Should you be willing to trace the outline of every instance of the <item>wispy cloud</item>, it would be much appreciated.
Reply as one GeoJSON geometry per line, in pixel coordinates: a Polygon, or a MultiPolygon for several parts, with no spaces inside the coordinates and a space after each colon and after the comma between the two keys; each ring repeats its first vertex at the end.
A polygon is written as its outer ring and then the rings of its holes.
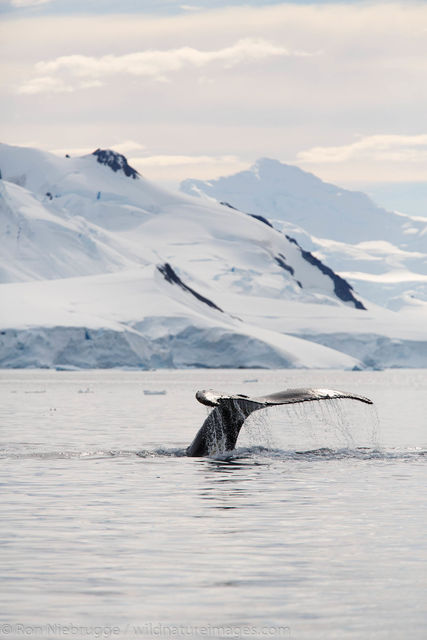
{"type": "Polygon", "coordinates": [[[123,142],[111,145],[111,149],[123,154],[130,154],[130,153],[134,154],[137,152],[141,152],[146,151],[147,147],[139,142],[132,140],[125,140],[123,142]]]}
{"type": "Polygon", "coordinates": [[[235,155],[182,155],[167,154],[163,155],[130,156],[130,163],[149,179],[171,181],[178,183],[190,176],[200,179],[213,179],[224,175],[228,175],[248,168],[248,163],[243,161],[235,155]]]}
{"type": "Polygon", "coordinates": [[[54,0],[10,0],[10,4],[14,7],[18,8],[46,4],[51,2],[54,0]]]}
{"type": "MultiPolygon", "coordinates": [[[[133,140],[126,140],[120,143],[112,144],[104,143],[105,147],[126,155],[146,152],[147,148],[145,145],[133,140]]],[[[67,154],[74,156],[81,156],[91,154],[100,144],[96,144],[91,147],[87,146],[83,147],[77,147],[69,146],[71,147],[53,148],[49,147],[47,150],[57,155],[61,156],[67,154]]],[[[36,145],[28,145],[31,146],[38,146],[36,145]]]]}
{"type": "Polygon", "coordinates": [[[98,86],[111,76],[124,75],[149,78],[159,81],[167,81],[171,74],[186,68],[200,69],[212,64],[218,64],[223,68],[230,68],[236,65],[276,57],[306,57],[314,54],[298,50],[291,51],[284,47],[260,38],[245,38],[228,47],[211,50],[201,50],[189,46],[165,50],[148,50],[122,55],[107,55],[96,57],[81,55],[62,56],[49,61],[38,62],[35,66],[35,76],[19,88],[20,93],[32,94],[46,92],[69,92],[88,87],[98,86]]]}
{"type": "Polygon", "coordinates": [[[175,167],[185,165],[196,165],[205,164],[214,165],[221,165],[233,163],[237,163],[239,160],[236,156],[232,155],[218,156],[218,157],[206,155],[191,156],[187,155],[157,155],[155,156],[141,157],[137,159],[140,166],[155,167],[175,167]]]}
{"type": "Polygon", "coordinates": [[[369,159],[381,162],[418,162],[423,159],[427,160],[427,134],[409,135],[380,134],[363,137],[347,145],[333,146],[319,146],[297,153],[297,159],[299,163],[319,164],[330,163],[338,163],[369,159]]]}

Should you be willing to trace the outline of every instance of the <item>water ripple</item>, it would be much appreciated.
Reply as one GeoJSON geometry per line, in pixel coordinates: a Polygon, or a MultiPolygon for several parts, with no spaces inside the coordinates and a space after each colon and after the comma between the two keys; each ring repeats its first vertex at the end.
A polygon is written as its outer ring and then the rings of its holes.
{"type": "MultiPolygon", "coordinates": [[[[214,455],[208,458],[189,458],[193,460],[206,460],[220,462],[252,461],[260,464],[268,460],[281,461],[309,461],[324,460],[328,461],[349,459],[354,460],[381,460],[385,461],[402,460],[420,460],[427,459],[427,451],[418,448],[412,449],[383,449],[364,447],[334,449],[326,447],[302,451],[277,449],[260,446],[238,448],[232,451],[214,455]]],[[[48,451],[18,451],[6,448],[0,450],[0,459],[38,459],[43,460],[66,459],[92,459],[133,457],[144,458],[177,458],[186,457],[186,448],[161,448],[137,450],[91,450],[76,451],[72,450],[48,451]]]]}

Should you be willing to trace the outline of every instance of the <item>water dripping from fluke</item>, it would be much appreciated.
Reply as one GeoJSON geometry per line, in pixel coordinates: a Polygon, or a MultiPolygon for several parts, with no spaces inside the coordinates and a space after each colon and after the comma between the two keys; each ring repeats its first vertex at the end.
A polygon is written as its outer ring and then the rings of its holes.
{"type": "Polygon", "coordinates": [[[354,444],[351,432],[344,418],[345,415],[338,406],[336,401],[342,399],[351,399],[367,405],[373,405],[372,400],[357,394],[331,389],[315,388],[301,388],[287,390],[260,397],[252,397],[241,394],[230,395],[216,392],[212,390],[200,391],[196,392],[196,399],[203,404],[213,408],[186,452],[189,457],[214,456],[225,454],[234,450],[241,429],[247,418],[253,413],[263,409],[285,405],[299,405],[303,403],[319,404],[319,401],[333,403],[334,411],[339,415],[338,426],[346,440],[345,444],[350,447],[354,444]]]}

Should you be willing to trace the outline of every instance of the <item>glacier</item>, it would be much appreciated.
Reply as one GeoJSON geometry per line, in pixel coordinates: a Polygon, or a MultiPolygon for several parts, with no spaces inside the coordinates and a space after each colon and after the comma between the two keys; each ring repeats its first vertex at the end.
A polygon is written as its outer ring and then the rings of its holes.
{"type": "MultiPolygon", "coordinates": [[[[226,207],[199,187],[189,193],[168,191],[149,181],[129,165],[125,157],[113,151],[99,149],[85,157],[60,157],[35,149],[0,145],[0,228],[2,250],[0,264],[0,367],[43,367],[60,369],[125,367],[147,369],[200,367],[243,368],[329,368],[338,369],[427,366],[427,342],[425,328],[426,302],[415,297],[396,310],[371,301],[328,262],[319,257],[305,240],[315,237],[291,220],[276,229],[264,209],[241,211],[234,200],[226,207]]],[[[329,238],[330,243],[346,242],[329,238]]]]}

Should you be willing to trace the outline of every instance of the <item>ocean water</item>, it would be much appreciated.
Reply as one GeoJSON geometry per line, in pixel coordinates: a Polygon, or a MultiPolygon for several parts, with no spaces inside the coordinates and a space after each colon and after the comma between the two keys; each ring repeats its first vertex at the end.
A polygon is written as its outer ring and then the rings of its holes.
{"type": "Polygon", "coordinates": [[[427,637],[427,420],[427,371],[350,372],[213,370],[136,372],[128,371],[4,371],[0,371],[1,594],[0,601],[0,636],[6,638],[131,638],[166,637],[334,639],[423,639],[427,637]],[[185,451],[209,411],[194,399],[195,390],[206,388],[257,395],[300,386],[332,387],[362,394],[374,399],[375,408],[348,400],[276,408],[253,415],[244,427],[234,454],[212,458],[186,458],[185,451]]]}

